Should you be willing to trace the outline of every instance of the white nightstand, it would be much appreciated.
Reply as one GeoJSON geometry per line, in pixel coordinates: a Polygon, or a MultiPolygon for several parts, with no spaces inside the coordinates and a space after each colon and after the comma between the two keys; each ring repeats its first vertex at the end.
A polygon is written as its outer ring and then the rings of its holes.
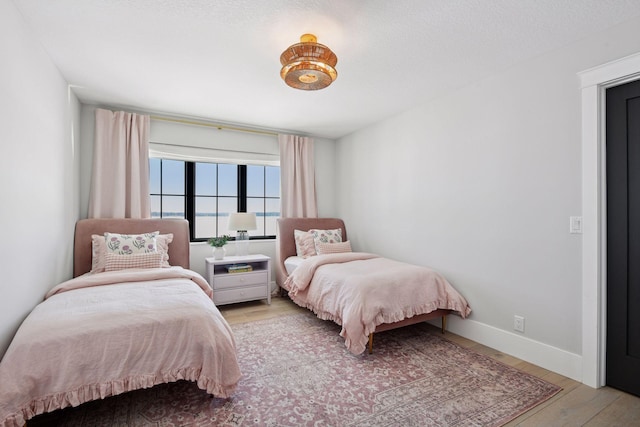
{"type": "Polygon", "coordinates": [[[205,258],[207,279],[213,290],[213,300],[216,305],[220,305],[253,300],[266,299],[269,305],[271,301],[271,293],[269,280],[270,264],[270,257],[258,254],[243,256],[227,256],[221,260],[217,260],[212,257],[205,258]],[[237,264],[249,264],[253,271],[230,273],[228,268],[237,264]]]}

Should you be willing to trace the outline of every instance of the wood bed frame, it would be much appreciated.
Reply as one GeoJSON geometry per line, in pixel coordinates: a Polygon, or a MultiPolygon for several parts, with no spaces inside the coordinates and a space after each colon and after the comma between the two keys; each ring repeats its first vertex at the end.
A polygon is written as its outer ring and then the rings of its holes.
{"type": "Polygon", "coordinates": [[[106,232],[119,233],[123,234],[127,233],[136,234],[158,231],[162,234],[173,233],[173,238],[168,250],[170,265],[190,269],[190,253],[188,221],[183,219],[81,219],[76,224],[74,242],[74,278],[90,271],[92,263],[92,234],[102,235],[106,232]]]}
{"type": "MultiPolygon", "coordinates": [[[[287,277],[287,273],[283,262],[289,257],[296,256],[296,250],[294,234],[294,230],[298,230],[307,231],[311,229],[341,229],[343,242],[347,240],[347,232],[343,220],[336,218],[282,218],[277,221],[278,226],[275,270],[276,282],[280,288],[287,292],[289,291],[284,284],[287,277]]],[[[446,328],[446,317],[452,310],[439,309],[429,313],[415,316],[393,323],[385,323],[378,325],[373,333],[369,334],[369,341],[368,345],[369,353],[373,352],[373,334],[414,324],[438,318],[441,318],[441,330],[444,335],[446,328]]]]}

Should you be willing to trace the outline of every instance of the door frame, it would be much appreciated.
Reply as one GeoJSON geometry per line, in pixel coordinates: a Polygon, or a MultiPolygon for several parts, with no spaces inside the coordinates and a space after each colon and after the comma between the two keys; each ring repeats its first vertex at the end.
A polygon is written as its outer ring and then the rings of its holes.
{"type": "Polygon", "coordinates": [[[582,196],[583,233],[582,240],[582,382],[592,387],[600,387],[605,385],[606,377],[606,182],[605,92],[607,88],[640,79],[640,53],[639,53],[580,72],[582,97],[582,196]]]}

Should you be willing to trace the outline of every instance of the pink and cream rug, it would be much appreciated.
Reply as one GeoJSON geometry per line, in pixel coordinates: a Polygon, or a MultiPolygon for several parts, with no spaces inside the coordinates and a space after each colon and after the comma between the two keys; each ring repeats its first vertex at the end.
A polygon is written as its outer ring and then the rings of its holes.
{"type": "Polygon", "coordinates": [[[209,396],[191,383],[183,381],[125,394],[36,418],[28,426],[375,426],[500,426],[551,397],[559,391],[559,387],[446,340],[432,326],[421,324],[375,335],[373,354],[351,355],[339,335],[340,327],[328,321],[319,320],[311,312],[289,315],[262,321],[233,325],[243,377],[234,396],[225,400],[209,396]]]}

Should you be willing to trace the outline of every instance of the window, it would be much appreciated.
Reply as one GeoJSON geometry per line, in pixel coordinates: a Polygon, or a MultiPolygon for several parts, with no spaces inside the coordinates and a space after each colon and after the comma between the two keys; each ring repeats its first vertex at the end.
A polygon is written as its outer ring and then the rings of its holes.
{"type": "Polygon", "coordinates": [[[167,218],[174,217],[185,218],[189,220],[192,241],[203,241],[211,237],[228,234],[234,237],[235,233],[227,228],[230,212],[256,212],[257,230],[249,230],[251,239],[275,238],[276,230],[276,221],[280,214],[280,169],[276,166],[242,165],[219,163],[193,162],[155,158],[150,158],[150,175],[151,217],[156,218],[167,218]]]}

